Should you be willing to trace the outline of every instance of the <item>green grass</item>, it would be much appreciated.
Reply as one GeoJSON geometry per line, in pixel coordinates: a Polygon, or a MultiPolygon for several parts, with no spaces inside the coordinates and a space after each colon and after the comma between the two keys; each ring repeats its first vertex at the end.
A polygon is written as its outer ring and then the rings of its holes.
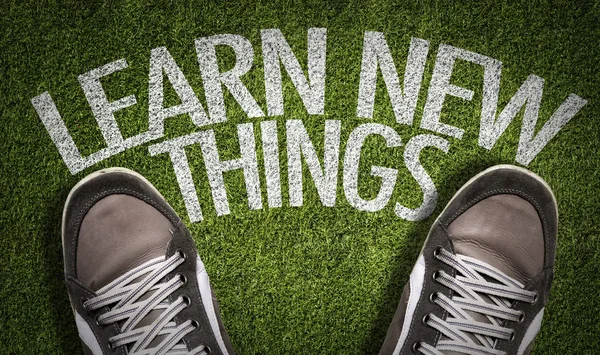
{"type": "MultiPolygon", "coordinates": [[[[357,3],[286,2],[278,5],[237,2],[201,2],[193,4],[165,1],[150,5],[135,1],[5,1],[0,7],[0,145],[1,149],[0,210],[0,353],[81,353],[63,278],[60,224],[62,205],[71,187],[86,174],[103,167],[122,166],[136,170],[148,178],[187,222],[186,210],[167,154],[150,158],[146,144],[110,158],[72,177],[67,169],[29,100],[49,90],[82,154],[94,152],[104,144],[76,76],[122,57],[127,59],[129,68],[103,81],[110,100],[134,93],[139,104],[116,114],[125,137],[147,129],[147,75],[150,49],[164,45],[169,49],[204,105],[204,95],[193,43],[194,38],[223,33],[239,34],[252,41],[256,63],[243,80],[262,108],[266,111],[259,29],[280,28],[305,69],[306,65],[306,32],[309,27],[327,27],[326,115],[309,117],[289,78],[284,76],[285,115],[277,118],[280,130],[286,119],[303,119],[321,156],[324,119],[341,119],[343,143],[353,128],[366,121],[355,117],[363,34],[366,30],[384,32],[401,76],[404,70],[410,36],[430,40],[431,47],[414,123],[412,127],[397,125],[380,76],[373,121],[394,127],[405,141],[426,130],[418,129],[438,44],[446,43],[503,61],[500,107],[504,106],[530,73],[546,79],[538,129],[570,92],[590,101],[528,166],[553,187],[559,204],[560,221],[555,279],[542,330],[536,342],[534,354],[592,354],[599,348],[600,203],[599,108],[600,9],[599,2],[554,1],[506,2],[410,2],[394,4],[381,1],[357,3]]],[[[421,191],[404,166],[401,149],[381,149],[380,142],[372,139],[363,154],[361,173],[373,164],[398,168],[398,182],[389,206],[377,213],[358,212],[346,202],[340,180],[335,208],[322,207],[314,185],[305,177],[304,207],[288,206],[285,161],[282,160],[283,208],[266,209],[266,193],[263,189],[264,210],[248,211],[243,176],[239,171],[225,174],[232,214],[216,218],[200,149],[192,146],[187,150],[205,220],[189,225],[209,273],[235,350],[240,353],[282,354],[287,353],[376,354],[432,220],[458,188],[474,174],[496,163],[514,163],[520,129],[521,113],[490,152],[477,146],[482,85],[482,67],[459,61],[451,82],[475,90],[474,100],[447,99],[442,120],[466,130],[463,140],[451,139],[448,155],[431,148],[422,155],[422,162],[436,184],[440,197],[435,213],[423,223],[402,221],[392,212],[395,200],[413,208],[420,204],[421,191]]],[[[262,120],[248,119],[230,95],[226,94],[228,122],[214,126],[222,159],[239,157],[235,124],[262,120]]],[[[199,131],[185,115],[166,121],[166,138],[199,131]]],[[[363,196],[375,196],[379,182],[365,173],[361,182],[363,196]]],[[[222,52],[222,66],[233,66],[231,53],[222,52]]],[[[177,104],[175,93],[167,91],[167,104],[177,104]]]]}

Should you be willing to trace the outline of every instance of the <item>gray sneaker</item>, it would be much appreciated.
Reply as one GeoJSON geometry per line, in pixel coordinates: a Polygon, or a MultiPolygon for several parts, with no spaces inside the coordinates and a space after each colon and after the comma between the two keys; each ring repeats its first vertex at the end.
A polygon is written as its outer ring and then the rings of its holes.
{"type": "Polygon", "coordinates": [[[434,223],[406,285],[394,318],[389,328],[380,354],[529,354],[541,325],[545,306],[548,301],[553,276],[558,216],[556,201],[550,188],[541,178],[525,169],[507,165],[500,165],[489,169],[474,177],[458,191],[434,223]]]}
{"type": "Polygon", "coordinates": [[[124,168],[110,168],[93,173],[82,180],[71,190],[64,207],[62,226],[62,237],[66,285],[85,354],[233,354],[232,346],[223,325],[205,268],[197,253],[194,242],[185,226],[159,192],[141,175],[124,168]]]}

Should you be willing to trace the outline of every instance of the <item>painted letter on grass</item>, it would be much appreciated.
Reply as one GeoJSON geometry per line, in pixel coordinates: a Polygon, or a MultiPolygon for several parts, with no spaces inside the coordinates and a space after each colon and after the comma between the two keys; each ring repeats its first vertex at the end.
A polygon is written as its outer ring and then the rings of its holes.
{"type": "Polygon", "coordinates": [[[330,207],[335,205],[339,157],[341,124],[339,120],[325,120],[325,127],[324,150],[324,169],[322,169],[313,145],[302,121],[300,120],[290,120],[286,121],[287,143],[288,171],[290,206],[303,206],[303,189],[302,156],[304,156],[307,165],[314,182],[322,204],[330,207]]]}
{"type": "Polygon", "coordinates": [[[151,156],[163,153],[169,153],[180,189],[188,214],[189,218],[192,223],[202,221],[203,217],[188,161],[184,148],[192,144],[198,143],[200,139],[199,133],[195,133],[180,137],[158,143],[150,146],[149,151],[151,156]]]}
{"type": "Polygon", "coordinates": [[[269,29],[261,31],[264,66],[264,75],[268,112],[268,116],[278,116],[284,114],[281,67],[280,62],[286,70],[292,81],[309,114],[324,114],[326,46],[326,28],[309,28],[308,33],[308,82],[296,57],[279,29],[269,29]]]}
{"type": "Polygon", "coordinates": [[[410,139],[407,144],[404,153],[404,157],[405,163],[408,169],[419,184],[423,193],[423,200],[421,205],[415,209],[409,209],[396,202],[395,214],[403,219],[411,221],[417,221],[425,219],[432,213],[436,205],[438,195],[434,183],[421,164],[419,160],[419,156],[422,150],[427,147],[435,147],[447,153],[449,149],[449,142],[443,138],[431,135],[419,135],[410,139]]]}
{"type": "Polygon", "coordinates": [[[164,119],[183,114],[189,114],[194,124],[199,127],[206,125],[211,123],[196,95],[179,67],[169,52],[165,47],[160,47],[152,50],[150,56],[149,85],[149,130],[161,136],[163,135],[164,127],[164,119]],[[181,104],[167,108],[163,106],[164,102],[163,81],[163,72],[166,74],[173,88],[181,100],[181,104]]]}
{"type": "Polygon", "coordinates": [[[281,185],[280,176],[279,149],[278,142],[277,121],[264,121],[260,123],[261,128],[261,132],[264,160],[264,165],[266,181],[267,195],[269,209],[270,208],[282,207],[281,185]]]}
{"type": "Polygon", "coordinates": [[[227,34],[223,34],[197,39],[195,42],[200,69],[202,76],[205,93],[210,116],[213,123],[221,122],[226,120],[226,114],[222,88],[222,84],[226,87],[242,108],[248,117],[260,117],[265,116],[253,97],[241,80],[240,77],[248,72],[253,64],[254,52],[250,43],[247,39],[239,35],[227,34]],[[219,70],[215,47],[219,45],[226,45],[233,49],[235,54],[235,63],[233,68],[228,71],[220,73],[219,70]]]}
{"type": "Polygon", "coordinates": [[[351,205],[359,210],[371,212],[379,211],[386,206],[393,192],[397,177],[397,170],[395,169],[378,166],[371,166],[371,175],[376,176],[381,178],[381,186],[376,198],[369,200],[365,200],[361,198],[358,192],[358,171],[361,152],[365,139],[370,135],[378,135],[384,138],[386,143],[386,147],[397,147],[401,145],[401,138],[395,130],[388,126],[370,123],[361,125],[354,129],[350,135],[346,147],[343,170],[343,185],[345,194],[348,201],[351,205]]]}
{"type": "Polygon", "coordinates": [[[482,117],[489,115],[489,111],[492,106],[493,98],[497,96],[499,91],[502,63],[495,59],[462,49],[443,44],[439,48],[427,98],[421,123],[421,127],[439,133],[461,139],[464,132],[462,129],[440,122],[440,118],[443,105],[446,95],[450,95],[470,101],[473,97],[473,91],[449,83],[456,59],[460,59],[484,66],[483,100],[482,109],[482,117]]]}
{"type": "Polygon", "coordinates": [[[237,125],[239,144],[241,154],[241,158],[225,161],[220,160],[216,144],[215,135],[213,130],[199,132],[201,148],[205,164],[212,195],[215,206],[216,212],[218,216],[229,214],[230,210],[223,178],[223,172],[239,169],[243,170],[248,199],[248,204],[250,209],[255,210],[262,208],[262,202],[260,188],[256,150],[253,127],[252,123],[237,125]]]}
{"type": "Polygon", "coordinates": [[[377,68],[379,64],[397,122],[402,124],[411,125],[412,123],[429,48],[429,42],[415,37],[411,41],[404,77],[404,96],[401,89],[395,65],[389,48],[383,34],[379,32],[366,32],[365,34],[360,77],[357,116],[363,118],[372,118],[373,114],[377,77],[377,68]]]}
{"type": "Polygon", "coordinates": [[[90,71],[78,77],[82,88],[91,108],[103,136],[108,146],[113,147],[119,146],[123,144],[123,138],[115,119],[114,112],[136,104],[136,100],[134,95],[130,95],[117,100],[113,102],[109,102],[105,92],[100,82],[100,78],[124,69],[128,66],[125,59],[121,59],[90,71]]]}
{"type": "Polygon", "coordinates": [[[136,100],[134,94],[113,102],[109,102],[99,79],[128,67],[125,59],[121,59],[90,71],[79,76],[80,83],[102,134],[108,146],[85,157],[82,157],[49,93],[45,92],[31,100],[40,118],[69,170],[73,175],[109,157],[162,136],[162,133],[158,134],[149,130],[124,140],[114,117],[115,112],[135,104],[136,100]]]}
{"type": "Polygon", "coordinates": [[[486,117],[482,116],[479,140],[479,145],[487,149],[491,149],[510,123],[521,110],[525,107],[516,161],[527,166],[545,146],[574,115],[588,102],[575,94],[569,95],[566,99],[552,115],[540,130],[534,138],[534,131],[538,118],[543,93],[544,79],[535,75],[530,75],[514,95],[494,121],[498,99],[497,93],[493,104],[493,108],[486,117]]]}

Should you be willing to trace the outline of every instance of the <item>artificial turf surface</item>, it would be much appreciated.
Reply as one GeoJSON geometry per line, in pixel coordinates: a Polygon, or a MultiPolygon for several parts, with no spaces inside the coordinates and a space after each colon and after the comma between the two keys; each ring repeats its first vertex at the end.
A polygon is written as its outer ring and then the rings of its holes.
{"type": "MultiPolygon", "coordinates": [[[[122,166],[141,172],[157,187],[189,226],[211,278],[229,334],[237,353],[281,354],[286,353],[377,354],[405,283],[432,221],[457,189],[474,174],[496,163],[514,163],[523,112],[513,121],[490,152],[477,145],[482,92],[482,67],[458,61],[451,82],[475,91],[472,102],[448,97],[441,120],[466,130],[462,140],[446,137],[451,145],[447,154],[430,147],[420,157],[437,188],[439,200],[433,215],[421,222],[408,222],[394,215],[394,201],[415,209],[420,203],[423,193],[404,165],[402,148],[384,148],[381,141],[370,140],[361,155],[360,192],[364,198],[376,196],[381,181],[368,175],[369,165],[393,166],[400,172],[390,203],[379,212],[367,213],[351,207],[344,196],[340,169],[335,207],[324,207],[305,167],[303,207],[289,207],[283,126],[287,119],[302,119],[322,159],[324,119],[342,120],[342,153],[350,131],[363,122],[378,122],[395,128],[405,143],[412,136],[431,132],[418,128],[439,44],[446,43],[503,61],[499,107],[503,107],[531,72],[546,79],[537,130],[572,92],[589,101],[527,167],[547,180],[557,196],[560,216],[555,281],[533,354],[592,354],[599,348],[600,256],[599,107],[600,3],[575,1],[390,3],[382,1],[314,3],[189,2],[5,1],[0,5],[0,130],[1,134],[0,353],[77,353],[81,350],[63,279],[60,222],[63,203],[71,187],[86,174],[103,167],[122,166]],[[110,101],[134,93],[138,104],[115,114],[125,138],[147,130],[148,64],[150,49],[166,45],[204,105],[204,95],[194,47],[194,38],[227,33],[243,35],[251,41],[255,54],[254,66],[242,79],[261,107],[266,110],[259,30],[279,27],[302,65],[306,69],[306,35],[309,27],[327,27],[327,65],[325,115],[309,115],[288,77],[284,75],[284,116],[248,119],[230,94],[225,94],[228,122],[198,129],[186,115],[167,119],[165,139],[211,128],[215,130],[222,160],[240,157],[235,124],[253,122],[257,133],[260,120],[276,119],[279,127],[284,207],[267,209],[262,164],[263,210],[249,211],[242,171],[224,174],[232,214],[217,218],[199,146],[186,148],[205,220],[190,224],[168,154],[151,157],[146,144],[121,153],[71,176],[29,100],[48,90],[84,157],[105,145],[76,76],[123,57],[130,67],[102,80],[110,101]],[[373,120],[356,119],[356,105],[364,31],[384,31],[401,79],[411,36],[429,40],[431,46],[413,126],[397,125],[380,73],[373,120]]],[[[222,67],[233,66],[232,52],[219,52],[222,67]]],[[[176,94],[165,84],[167,106],[179,103],[176,94]]]]}

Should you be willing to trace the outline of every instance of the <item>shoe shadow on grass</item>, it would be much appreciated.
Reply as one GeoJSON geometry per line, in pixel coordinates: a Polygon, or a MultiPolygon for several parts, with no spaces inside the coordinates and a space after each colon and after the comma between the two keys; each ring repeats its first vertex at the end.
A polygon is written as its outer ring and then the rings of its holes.
{"type": "Polygon", "coordinates": [[[62,251],[61,230],[62,210],[71,186],[65,186],[54,196],[49,196],[52,202],[48,204],[44,222],[46,234],[43,239],[44,245],[42,253],[44,270],[42,271],[46,278],[47,295],[45,295],[49,309],[45,316],[50,318],[53,329],[46,330],[53,335],[55,341],[54,348],[46,348],[50,351],[68,354],[83,354],[74,317],[68,297],[63,268],[64,264],[62,251]]]}
{"type": "Polygon", "coordinates": [[[411,270],[418,257],[422,247],[426,239],[431,226],[449,201],[462,185],[475,175],[489,167],[503,162],[490,157],[486,159],[479,159],[474,162],[466,162],[455,168],[456,173],[448,174],[440,181],[435,181],[438,194],[438,200],[436,208],[430,217],[423,221],[413,223],[407,234],[398,238],[404,238],[405,242],[399,248],[391,261],[395,267],[392,272],[377,315],[371,331],[366,337],[361,347],[356,354],[378,354],[386,336],[387,330],[395,314],[404,286],[408,281],[411,270]]]}

